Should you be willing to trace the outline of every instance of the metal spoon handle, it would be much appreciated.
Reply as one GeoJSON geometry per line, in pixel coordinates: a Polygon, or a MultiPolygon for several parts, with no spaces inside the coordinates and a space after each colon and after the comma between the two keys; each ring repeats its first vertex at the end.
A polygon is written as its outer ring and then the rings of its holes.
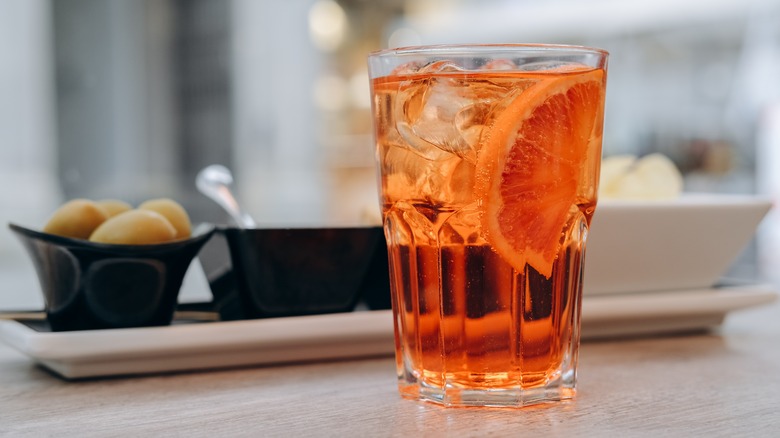
{"type": "Polygon", "coordinates": [[[233,182],[232,172],[224,166],[220,165],[210,165],[200,171],[196,178],[196,186],[201,193],[214,201],[224,209],[230,216],[239,228],[256,228],[256,223],[250,215],[242,211],[232,192],[230,187],[233,182]]]}

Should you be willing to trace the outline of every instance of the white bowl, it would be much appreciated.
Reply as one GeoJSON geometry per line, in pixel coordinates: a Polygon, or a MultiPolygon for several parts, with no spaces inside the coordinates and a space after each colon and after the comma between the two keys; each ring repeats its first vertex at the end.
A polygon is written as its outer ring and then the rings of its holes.
{"type": "Polygon", "coordinates": [[[584,293],[590,295],[616,293],[673,290],[712,287],[723,275],[748,244],[757,227],[772,205],[768,199],[749,195],[691,195],[672,200],[660,201],[599,201],[588,238],[584,283],[584,293]]]}

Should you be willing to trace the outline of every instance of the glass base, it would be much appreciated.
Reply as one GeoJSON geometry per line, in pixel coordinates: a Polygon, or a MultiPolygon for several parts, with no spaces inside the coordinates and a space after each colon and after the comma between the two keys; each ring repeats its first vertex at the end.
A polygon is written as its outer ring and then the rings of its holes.
{"type": "Polygon", "coordinates": [[[442,388],[428,386],[421,382],[413,383],[399,382],[399,390],[403,398],[429,402],[449,407],[491,407],[516,408],[546,403],[550,403],[573,399],[576,394],[576,390],[573,379],[561,378],[544,386],[529,388],[504,388],[472,389],[450,386],[442,388]]]}

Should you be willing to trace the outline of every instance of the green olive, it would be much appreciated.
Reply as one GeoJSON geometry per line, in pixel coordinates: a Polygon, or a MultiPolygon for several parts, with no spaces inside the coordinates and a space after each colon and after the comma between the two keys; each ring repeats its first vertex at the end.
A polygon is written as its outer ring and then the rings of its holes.
{"type": "Polygon", "coordinates": [[[156,212],[147,210],[130,210],[108,219],[95,230],[90,237],[90,241],[101,243],[133,245],[144,245],[164,243],[176,240],[176,230],[170,222],[162,215],[156,212]]]}
{"type": "Polygon", "coordinates": [[[60,206],[53,214],[42,230],[47,233],[68,237],[82,239],[88,239],[95,229],[105,221],[108,217],[107,212],[96,203],[90,200],[84,199],[74,199],[60,206]]]}
{"type": "Polygon", "coordinates": [[[185,209],[177,202],[167,198],[160,198],[147,201],[138,206],[138,210],[145,210],[154,211],[166,217],[176,230],[176,239],[185,239],[190,237],[191,233],[191,221],[185,209]]]}

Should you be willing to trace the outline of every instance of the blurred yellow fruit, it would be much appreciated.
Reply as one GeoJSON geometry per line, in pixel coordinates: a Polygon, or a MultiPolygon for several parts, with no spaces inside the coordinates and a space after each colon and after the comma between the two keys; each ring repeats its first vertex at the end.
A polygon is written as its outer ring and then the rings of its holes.
{"type": "Polygon", "coordinates": [[[599,197],[609,197],[619,190],[622,179],[630,170],[632,166],[636,161],[637,157],[633,155],[615,155],[603,159],[601,166],[599,188],[599,197]]]}
{"type": "Polygon", "coordinates": [[[143,245],[164,243],[176,240],[176,229],[164,216],[156,212],[148,210],[130,210],[108,219],[94,231],[90,237],[90,241],[101,243],[135,245],[143,245]]]}
{"type": "Polygon", "coordinates": [[[85,199],[74,199],[62,205],[56,210],[43,228],[43,232],[73,238],[84,239],[88,239],[95,229],[99,227],[108,217],[106,211],[93,201],[85,199]]]}
{"type": "Polygon", "coordinates": [[[683,177],[673,162],[663,154],[655,153],[644,156],[638,160],[631,156],[616,156],[605,159],[602,164],[601,178],[599,196],[604,199],[634,199],[638,200],[671,199],[680,196],[683,190],[683,177]]]}
{"type": "Polygon", "coordinates": [[[185,239],[191,236],[191,223],[188,215],[186,211],[179,203],[167,198],[154,199],[149,200],[139,205],[138,209],[143,210],[154,211],[166,217],[176,230],[176,239],[185,239]]]}
{"type": "Polygon", "coordinates": [[[132,206],[128,203],[124,201],[112,199],[106,199],[95,202],[105,210],[108,215],[108,217],[112,217],[124,212],[132,209],[132,206]]]}

